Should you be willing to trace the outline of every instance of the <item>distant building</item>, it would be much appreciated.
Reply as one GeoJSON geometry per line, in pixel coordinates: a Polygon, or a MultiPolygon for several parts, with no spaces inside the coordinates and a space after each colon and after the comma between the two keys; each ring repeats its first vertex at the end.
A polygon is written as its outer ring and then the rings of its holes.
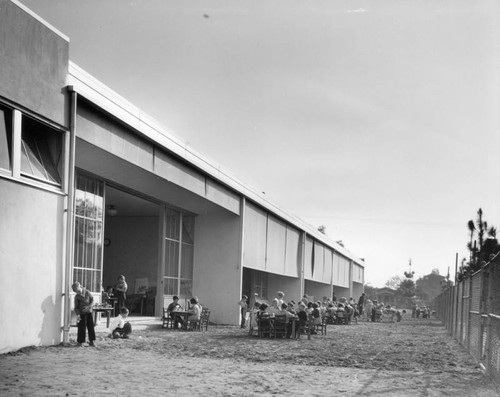
{"type": "Polygon", "coordinates": [[[238,303],[242,293],[263,300],[272,299],[278,290],[284,291],[287,298],[298,300],[303,294],[320,297],[331,296],[334,288],[337,296],[358,296],[363,292],[364,262],[326,236],[275,205],[177,139],[152,119],[69,60],[69,39],[14,0],[0,0],[0,316],[3,320],[0,354],[30,345],[48,345],[66,341],[73,321],[71,284],[78,280],[100,300],[102,287],[113,286],[121,273],[125,276],[130,288],[127,304],[135,315],[161,316],[163,307],[171,301],[173,295],[179,295],[182,301],[196,295],[202,304],[212,310],[211,320],[225,324],[239,324],[238,303]]]}
{"type": "Polygon", "coordinates": [[[384,303],[384,305],[398,306],[397,305],[397,297],[396,293],[397,291],[391,288],[385,287],[381,288],[373,288],[372,292],[369,298],[373,300],[377,300],[380,303],[384,303]]]}

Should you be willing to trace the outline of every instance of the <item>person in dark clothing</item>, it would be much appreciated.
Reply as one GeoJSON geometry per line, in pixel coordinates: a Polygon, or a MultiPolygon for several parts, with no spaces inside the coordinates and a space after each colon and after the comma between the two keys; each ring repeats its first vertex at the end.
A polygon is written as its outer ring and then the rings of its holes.
{"type": "Polygon", "coordinates": [[[179,297],[177,296],[173,296],[173,302],[169,304],[168,308],[167,306],[167,311],[171,318],[175,321],[174,325],[174,329],[178,329],[180,323],[181,329],[184,325],[184,320],[179,316],[175,316],[174,312],[177,311],[184,309],[180,306],[179,301],[179,297]]]}
{"type": "Polygon", "coordinates": [[[358,305],[357,303],[358,311],[358,313],[360,317],[363,313],[363,311],[365,300],[365,293],[362,293],[362,294],[358,300],[358,305]]]}

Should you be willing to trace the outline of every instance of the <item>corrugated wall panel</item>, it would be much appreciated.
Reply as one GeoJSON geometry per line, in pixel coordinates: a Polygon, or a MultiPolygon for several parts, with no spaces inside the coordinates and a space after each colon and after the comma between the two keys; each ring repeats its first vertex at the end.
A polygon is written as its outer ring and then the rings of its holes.
{"type": "Polygon", "coordinates": [[[265,270],[267,229],[267,216],[266,212],[249,203],[246,203],[245,210],[244,232],[243,263],[244,267],[260,270],[265,270]]]}
{"type": "Polygon", "coordinates": [[[278,274],[283,274],[285,267],[286,237],[286,225],[285,223],[270,215],[268,215],[267,223],[267,243],[266,266],[266,271],[278,274]]]}
{"type": "Polygon", "coordinates": [[[304,274],[304,278],[310,280],[312,280],[313,274],[312,268],[313,254],[313,239],[309,237],[306,237],[305,248],[304,274]]]}
{"type": "Polygon", "coordinates": [[[325,247],[325,251],[324,270],[324,282],[331,284],[332,283],[333,263],[333,251],[327,247],[325,247]]]}
{"type": "Polygon", "coordinates": [[[325,249],[324,245],[316,241],[314,243],[314,253],[313,280],[320,282],[325,282],[324,265],[324,255],[325,249]]]}
{"type": "Polygon", "coordinates": [[[299,231],[288,225],[286,232],[286,247],[285,270],[285,275],[295,277],[299,277],[299,274],[301,262],[301,248],[300,250],[301,235],[299,231]]]}

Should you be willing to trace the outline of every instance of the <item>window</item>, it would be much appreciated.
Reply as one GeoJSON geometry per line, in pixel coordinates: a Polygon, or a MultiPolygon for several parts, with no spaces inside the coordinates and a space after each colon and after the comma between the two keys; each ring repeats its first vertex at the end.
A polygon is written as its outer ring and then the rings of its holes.
{"type": "Polygon", "coordinates": [[[78,281],[85,288],[92,292],[100,292],[101,288],[101,281],[103,249],[103,226],[104,214],[103,210],[104,200],[104,185],[102,181],[82,175],[77,175],[75,195],[75,238],[73,282],[78,281]]]}
{"type": "Polygon", "coordinates": [[[260,271],[254,271],[254,289],[258,296],[267,299],[268,295],[268,274],[260,271]]]}
{"type": "Polygon", "coordinates": [[[184,215],[172,210],[166,209],[166,222],[167,226],[166,237],[166,249],[164,269],[164,295],[178,295],[181,297],[192,297],[194,253],[194,217],[184,215]]]}
{"type": "Polygon", "coordinates": [[[2,169],[11,170],[11,154],[12,126],[12,111],[9,109],[0,105],[0,168],[2,169]]]}
{"type": "Polygon", "coordinates": [[[61,186],[62,152],[63,134],[59,133],[51,128],[36,121],[36,120],[23,116],[22,121],[21,163],[21,173],[26,176],[56,185],[61,186]]]}

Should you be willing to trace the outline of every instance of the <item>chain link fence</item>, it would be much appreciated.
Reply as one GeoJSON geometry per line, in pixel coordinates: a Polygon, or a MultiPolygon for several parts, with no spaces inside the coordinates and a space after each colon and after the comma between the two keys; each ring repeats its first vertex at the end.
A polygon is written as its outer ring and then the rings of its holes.
{"type": "Polygon", "coordinates": [[[481,269],[470,277],[443,291],[439,296],[434,299],[434,308],[438,317],[443,321],[446,328],[453,337],[463,346],[467,349],[497,386],[500,387],[500,255],[498,254],[481,269]]]}

